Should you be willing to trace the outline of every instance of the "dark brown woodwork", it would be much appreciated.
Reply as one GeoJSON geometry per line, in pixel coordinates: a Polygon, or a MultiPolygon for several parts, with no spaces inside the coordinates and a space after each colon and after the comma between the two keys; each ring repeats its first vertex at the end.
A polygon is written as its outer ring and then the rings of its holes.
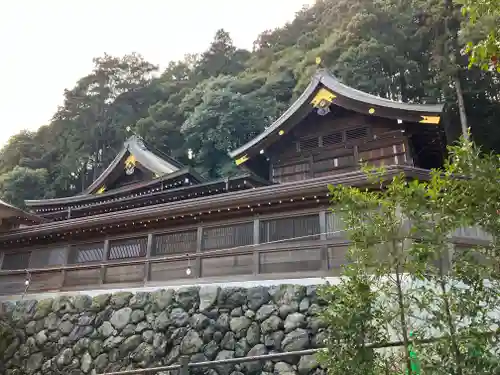
{"type": "Polygon", "coordinates": [[[347,111],[340,111],[323,117],[312,113],[293,129],[292,133],[271,147],[267,152],[270,164],[271,180],[278,183],[297,181],[323,176],[340,174],[360,169],[362,161],[376,166],[387,165],[413,165],[409,151],[407,138],[404,132],[404,126],[399,124],[394,120],[376,118],[347,111]]]}

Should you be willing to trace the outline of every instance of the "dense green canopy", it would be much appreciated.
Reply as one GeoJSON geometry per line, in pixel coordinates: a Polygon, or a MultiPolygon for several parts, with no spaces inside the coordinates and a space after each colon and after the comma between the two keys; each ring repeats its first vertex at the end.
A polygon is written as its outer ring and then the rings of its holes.
{"type": "Polygon", "coordinates": [[[463,20],[460,6],[439,0],[319,0],[314,6],[300,10],[292,22],[277,29],[264,31],[257,37],[252,52],[237,48],[226,31],[219,30],[205,52],[198,55],[187,55],[183,61],[171,62],[159,76],[155,66],[136,54],[119,57],[105,55],[94,60],[94,70],[64,93],[65,100],[50,122],[35,132],[22,132],[12,137],[1,151],[0,164],[0,197],[18,204],[24,199],[71,195],[80,192],[91,183],[114,157],[128,135],[127,127],[142,136],[150,146],[196,168],[208,177],[234,173],[234,167],[225,153],[261,131],[287,107],[305,87],[316,68],[315,59],[320,55],[323,64],[348,85],[390,99],[426,103],[441,101],[448,103],[445,125],[449,140],[453,140],[461,132],[457,110],[456,77],[461,84],[467,117],[473,139],[488,150],[500,151],[500,131],[499,74],[468,68],[468,58],[460,53],[468,41],[475,41],[473,32],[459,32],[463,20]],[[188,159],[188,149],[192,150],[194,158],[188,159]]]}

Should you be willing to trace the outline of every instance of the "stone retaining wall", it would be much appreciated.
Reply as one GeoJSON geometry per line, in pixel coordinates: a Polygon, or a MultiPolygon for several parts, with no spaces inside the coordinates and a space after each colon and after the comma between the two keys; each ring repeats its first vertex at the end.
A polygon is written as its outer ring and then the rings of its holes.
{"type": "MultiPolygon", "coordinates": [[[[320,303],[316,295],[317,286],[282,285],[269,287],[239,288],[222,288],[214,286],[182,288],[177,290],[161,290],[149,292],[107,294],[91,297],[82,295],[70,297],[66,296],[38,301],[21,301],[16,304],[6,303],[2,304],[2,314],[12,321],[17,331],[0,360],[0,373],[8,375],[25,374],[36,375],[61,374],[80,375],[175,364],[183,354],[195,362],[249,356],[320,347],[324,338],[324,328],[318,314],[320,303]]],[[[213,375],[272,375],[320,375],[323,371],[316,362],[313,355],[283,360],[221,366],[215,369],[196,370],[195,372],[213,375]]]]}

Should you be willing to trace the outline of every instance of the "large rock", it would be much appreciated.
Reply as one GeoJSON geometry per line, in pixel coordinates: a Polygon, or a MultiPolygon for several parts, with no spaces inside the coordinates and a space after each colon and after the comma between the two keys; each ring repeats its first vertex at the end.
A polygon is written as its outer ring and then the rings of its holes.
{"type": "Polygon", "coordinates": [[[176,302],[182,307],[186,310],[189,310],[194,304],[199,302],[198,288],[196,287],[183,287],[178,290],[176,296],[176,302]]]}
{"type": "MultiPolygon", "coordinates": [[[[234,370],[235,366],[234,364],[227,364],[223,365],[217,365],[216,367],[216,371],[217,371],[219,375],[229,375],[234,370]]],[[[222,350],[216,357],[215,361],[234,358],[234,353],[233,351],[222,350]]]]}
{"type": "Polygon", "coordinates": [[[261,286],[257,287],[251,288],[247,291],[247,301],[248,307],[252,310],[256,311],[263,305],[269,302],[270,298],[271,298],[268,291],[268,288],[261,286]]]}
{"type": "Polygon", "coordinates": [[[227,309],[231,310],[235,308],[240,307],[246,304],[247,299],[246,290],[242,288],[225,288],[220,291],[217,301],[217,304],[219,308],[227,309]]]}
{"type": "Polygon", "coordinates": [[[68,321],[63,321],[60,323],[58,328],[60,332],[64,335],[68,335],[73,329],[73,324],[71,321],[67,320],[68,321]]]}
{"type": "Polygon", "coordinates": [[[276,331],[282,328],[283,323],[281,319],[277,316],[273,315],[261,323],[261,330],[264,334],[276,331]]]}
{"type": "Polygon", "coordinates": [[[165,310],[167,307],[171,305],[174,300],[175,294],[175,292],[171,289],[165,290],[164,289],[153,292],[151,296],[151,300],[153,304],[153,311],[158,312],[165,310]]]}
{"type": "Polygon", "coordinates": [[[319,365],[316,359],[316,355],[306,355],[301,357],[299,361],[298,368],[299,375],[307,375],[311,373],[314,370],[319,367],[319,365]]]}
{"type": "Polygon", "coordinates": [[[77,312],[83,312],[91,308],[92,303],[92,299],[90,296],[86,295],[78,295],[73,297],[73,304],[77,312]]]}
{"type": "Polygon", "coordinates": [[[288,352],[291,351],[296,351],[303,350],[308,348],[310,344],[310,340],[308,331],[304,329],[299,328],[286,335],[282,342],[282,346],[283,350],[288,352]]]}
{"type": "MultiPolygon", "coordinates": [[[[119,310],[115,311],[111,317],[110,321],[113,326],[118,330],[122,330],[131,320],[132,309],[129,307],[124,307],[126,308],[122,308],[119,310]]],[[[112,299],[113,301],[113,296],[112,299]]]]}
{"type": "Polygon", "coordinates": [[[129,302],[129,306],[133,309],[143,309],[149,301],[150,299],[150,293],[144,292],[138,292],[134,295],[133,295],[129,302]]]}
{"type": "Polygon", "coordinates": [[[274,370],[274,374],[277,375],[296,375],[296,373],[294,369],[293,370],[293,366],[285,362],[279,362],[275,364],[274,370]]]}
{"type": "Polygon", "coordinates": [[[297,328],[302,328],[306,326],[306,322],[305,317],[303,314],[299,313],[293,313],[289,315],[288,315],[284,323],[284,325],[285,333],[289,333],[297,328]]]}
{"type": "Polygon", "coordinates": [[[199,296],[200,302],[199,309],[201,312],[205,312],[211,309],[216,303],[217,299],[220,289],[220,287],[216,286],[202,286],[199,291],[199,296]]]}
{"type": "Polygon", "coordinates": [[[122,342],[119,348],[120,355],[123,357],[134,350],[139,346],[142,341],[142,339],[141,335],[135,335],[129,337],[122,342]]]}
{"type": "MultiPolygon", "coordinates": [[[[248,362],[241,365],[246,369],[248,375],[251,375],[259,373],[263,369],[264,363],[263,361],[257,361],[253,362],[248,362]]],[[[258,344],[253,347],[250,350],[247,355],[249,357],[264,355],[268,353],[266,346],[262,344],[258,344]]]]}
{"type": "Polygon", "coordinates": [[[102,294],[100,295],[94,296],[92,299],[92,303],[90,309],[95,312],[103,311],[105,307],[108,306],[109,301],[112,295],[108,294],[102,294]]]}
{"type": "Polygon", "coordinates": [[[199,352],[203,346],[203,342],[196,331],[192,330],[189,330],[182,340],[180,346],[181,354],[194,354],[199,352]]]}
{"type": "Polygon", "coordinates": [[[137,309],[135,310],[133,310],[131,315],[130,319],[132,323],[136,324],[140,322],[145,319],[145,314],[143,310],[137,309]]]}
{"type": "Polygon", "coordinates": [[[190,324],[195,330],[200,331],[201,331],[210,326],[210,322],[209,318],[202,314],[197,313],[193,315],[190,319],[190,324]]]}
{"type": "Polygon", "coordinates": [[[82,357],[81,362],[81,370],[86,374],[90,372],[92,368],[93,363],[92,356],[87,352],[85,352],[82,357]]]}
{"type": "Polygon", "coordinates": [[[153,325],[153,329],[157,331],[164,331],[167,327],[171,325],[171,321],[167,311],[162,311],[155,320],[153,325]]]}
{"type": "Polygon", "coordinates": [[[45,318],[52,310],[53,300],[51,299],[45,299],[40,301],[39,301],[36,307],[35,313],[33,317],[33,319],[37,320],[45,318]]]}
{"type": "Polygon", "coordinates": [[[221,348],[227,350],[234,351],[235,349],[236,342],[235,335],[233,332],[229,331],[230,332],[226,332],[220,344],[221,348]]]}
{"type": "Polygon", "coordinates": [[[133,295],[131,292],[118,292],[114,294],[113,294],[110,299],[110,304],[112,307],[116,309],[120,309],[126,306],[129,302],[133,295]]]}
{"type": "Polygon", "coordinates": [[[243,338],[236,342],[234,350],[235,352],[235,357],[245,357],[248,352],[250,349],[251,348],[246,339],[247,338],[243,338]]]}
{"type": "Polygon", "coordinates": [[[72,302],[71,297],[67,296],[61,296],[54,298],[52,306],[52,311],[56,313],[60,316],[62,316],[69,313],[73,313],[77,311],[76,310],[72,302]]]}
{"type": "Polygon", "coordinates": [[[38,352],[31,355],[26,362],[26,372],[29,374],[33,374],[42,367],[43,362],[44,358],[42,353],[38,352]]]}
{"type": "Polygon", "coordinates": [[[257,322],[253,322],[249,327],[247,331],[246,338],[248,344],[252,347],[256,345],[260,342],[260,336],[261,332],[259,324],[257,322]]]}
{"type": "Polygon", "coordinates": [[[177,308],[173,308],[170,314],[170,319],[175,326],[178,327],[186,326],[188,324],[189,318],[190,318],[188,313],[181,308],[177,308]]]}
{"type": "Polygon", "coordinates": [[[110,336],[116,333],[115,329],[113,326],[110,322],[107,321],[103,323],[98,329],[99,334],[104,338],[108,338],[110,336]]]}
{"type": "Polygon", "coordinates": [[[215,358],[220,349],[219,345],[215,341],[211,341],[204,347],[203,351],[208,360],[212,360],[215,358]]]}
{"type": "Polygon", "coordinates": [[[242,316],[243,317],[239,317],[231,318],[230,323],[230,329],[235,333],[237,338],[240,338],[246,335],[246,331],[252,322],[248,317],[242,316]]]}
{"type": "Polygon", "coordinates": [[[256,313],[255,319],[258,321],[263,321],[271,316],[276,310],[276,306],[268,304],[265,304],[258,309],[256,313]]]}
{"type": "Polygon", "coordinates": [[[276,331],[269,334],[264,337],[264,343],[268,348],[272,348],[273,350],[280,351],[282,346],[281,346],[285,333],[282,331],[276,331]]]}
{"type": "Polygon", "coordinates": [[[74,354],[72,349],[68,348],[65,348],[57,358],[56,362],[58,367],[58,368],[62,369],[63,367],[68,365],[72,362],[73,356],[74,354]]]}

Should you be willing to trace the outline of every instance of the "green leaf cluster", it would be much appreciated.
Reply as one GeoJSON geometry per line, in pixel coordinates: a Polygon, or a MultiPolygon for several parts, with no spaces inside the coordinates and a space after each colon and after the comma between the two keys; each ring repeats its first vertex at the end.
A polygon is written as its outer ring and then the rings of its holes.
{"type": "Polygon", "coordinates": [[[417,366],[421,374],[496,374],[500,368],[498,336],[500,295],[500,242],[500,219],[498,203],[500,199],[500,155],[484,154],[470,141],[463,141],[449,148],[450,157],[443,169],[432,171],[430,181],[409,181],[402,175],[388,179],[383,169],[366,169],[365,173],[379,189],[371,190],[340,186],[330,186],[334,214],[340,215],[345,222],[346,236],[349,240],[349,263],[339,284],[326,286],[322,292],[328,299],[329,303],[322,316],[329,325],[326,353],[320,356],[330,375],[349,373],[355,369],[378,374],[415,374],[417,366]],[[472,227],[483,233],[483,240],[467,246],[460,245],[456,232],[472,227]],[[389,343],[397,343],[393,348],[389,343]]]}

